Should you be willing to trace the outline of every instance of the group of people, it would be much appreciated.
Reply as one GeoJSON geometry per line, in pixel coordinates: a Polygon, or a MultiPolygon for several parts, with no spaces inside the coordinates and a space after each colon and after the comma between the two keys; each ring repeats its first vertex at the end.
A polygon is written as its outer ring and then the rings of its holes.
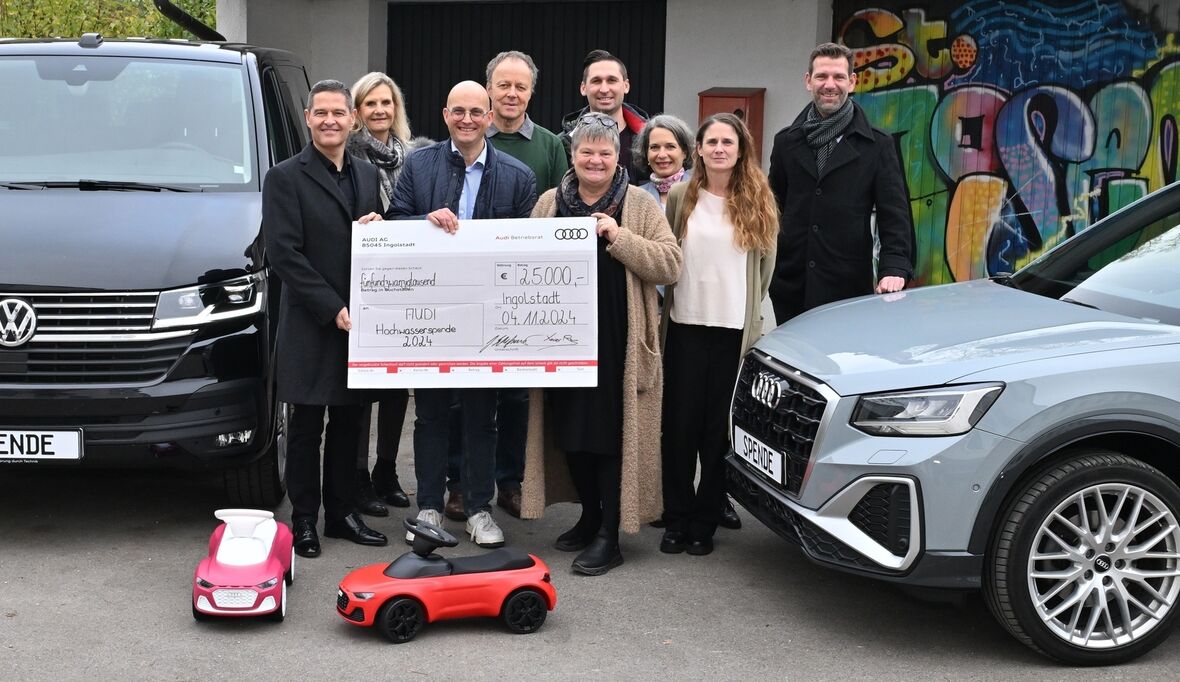
{"type": "Polygon", "coordinates": [[[488,63],[484,84],[466,80],[452,87],[442,112],[450,137],[436,144],[411,138],[401,89],[385,74],[368,73],[350,89],[337,80],[312,86],[304,116],[313,140],[300,154],[271,168],[263,187],[263,225],[271,267],[283,283],[277,350],[277,398],[290,405],[287,476],[296,552],[307,557],[321,553],[316,524],[322,501],[325,535],[374,546],[388,542],[359,515],[388,515],[388,506],[409,507],[394,464],[409,397],[405,389],[379,392],[376,465],[368,471],[372,394],[346,388],[351,224],[376,220],[423,220],[454,234],[470,219],[589,216],[597,222],[598,382],[594,388],[415,390],[414,437],[417,519],[442,526],[444,517],[465,520],[468,537],[480,547],[502,547],[505,535],[492,514],[492,501],[515,517],[538,518],[549,504],[574,500],[582,505],[578,523],[555,539],[556,549],[577,553],[571,568],[585,575],[602,575],[623,562],[618,536],[650,523],[664,528],[659,548],[666,553],[710,554],[718,524],[739,524],[724,492],[723,459],[729,447],[728,406],[742,355],[763,333],[762,302],[769,293],[778,323],[830,300],[902,289],[912,274],[913,236],[901,170],[891,136],[873,128],[849,96],[856,82],[848,48],[827,42],[814,50],[804,82],[814,101],[775,138],[769,176],[763,173],[751,133],[740,116],[724,113],[709,117],[695,130],[668,113],[651,118],[623,101],[630,86],[624,62],[599,49],[585,59],[581,89],[588,106],[565,117],[558,135],[536,126],[527,113],[539,71],[528,54],[503,51],[488,63]]]}

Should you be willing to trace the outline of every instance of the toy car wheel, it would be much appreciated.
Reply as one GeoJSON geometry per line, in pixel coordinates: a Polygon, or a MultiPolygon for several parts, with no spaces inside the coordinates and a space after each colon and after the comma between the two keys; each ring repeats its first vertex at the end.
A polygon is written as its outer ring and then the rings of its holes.
{"type": "Polygon", "coordinates": [[[294,581],[295,569],[295,553],[292,547],[289,569],[285,573],[284,578],[286,585],[292,585],[294,581]]]}
{"type": "Polygon", "coordinates": [[[385,637],[394,643],[403,643],[412,640],[425,624],[425,614],[422,605],[415,599],[407,597],[401,597],[391,600],[382,606],[377,616],[375,624],[385,637]]]}
{"type": "Polygon", "coordinates": [[[287,584],[285,581],[281,583],[281,589],[279,603],[277,609],[269,615],[270,619],[276,622],[282,622],[285,618],[287,603],[287,584]]]}
{"type": "Polygon", "coordinates": [[[513,593],[506,599],[502,608],[501,617],[506,626],[513,632],[519,634],[526,634],[534,632],[542,626],[546,618],[548,609],[545,597],[534,589],[522,589],[513,593]]]}
{"type": "Polygon", "coordinates": [[[1018,494],[1002,518],[986,562],[985,595],[992,613],[1015,637],[1036,650],[1072,665],[1111,665],[1131,660],[1154,648],[1171,633],[1180,599],[1180,488],[1154,467],[1121,453],[1088,450],[1049,468],[1018,494]]]}
{"type": "Polygon", "coordinates": [[[206,614],[201,612],[196,608],[195,603],[192,606],[192,614],[195,621],[199,622],[203,622],[209,620],[210,616],[206,614]]]}

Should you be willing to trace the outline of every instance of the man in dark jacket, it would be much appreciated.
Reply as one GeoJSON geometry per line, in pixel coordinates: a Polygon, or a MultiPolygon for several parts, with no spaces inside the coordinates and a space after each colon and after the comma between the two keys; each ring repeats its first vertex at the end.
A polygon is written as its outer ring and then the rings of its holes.
{"type": "Polygon", "coordinates": [[[277,399],[293,408],[287,428],[287,487],[291,502],[295,552],[307,557],[319,556],[320,546],[315,527],[321,501],[320,480],[320,445],[326,409],[328,416],[324,453],[322,501],[325,513],[324,534],[367,545],[386,545],[387,537],[367,527],[353,508],[354,468],[365,398],[347,389],[347,343],[351,322],[347,306],[350,292],[351,228],[354,220],[381,210],[376,167],[344,152],[354,118],[351,94],[340,81],[319,81],[310,91],[305,117],[313,141],[300,154],[277,165],[267,173],[263,189],[263,226],[269,263],[283,283],[278,325],[276,360],[277,399]]]}
{"type": "Polygon", "coordinates": [[[569,159],[572,132],[586,115],[592,112],[603,113],[612,118],[618,127],[620,144],[618,164],[628,171],[630,184],[641,185],[649,181],[647,177],[640,177],[633,164],[631,152],[634,136],[641,131],[649,116],[639,108],[624,102],[624,97],[631,90],[626,67],[621,59],[604,50],[597,49],[590,52],[584,60],[583,78],[580,87],[581,94],[587,98],[588,106],[566,115],[562,120],[562,130],[559,135],[569,159]]]}
{"type": "Polygon", "coordinates": [[[769,291],[778,324],[812,308],[854,296],[900,291],[912,276],[914,251],[912,223],[902,169],[890,135],[871,126],[862,109],[849,98],[857,79],[851,68],[851,50],[841,45],[827,42],[814,49],[804,84],[814,99],[792,124],[775,135],[768,178],[779,203],[781,222],[777,260],[769,291]],[[879,245],[877,274],[874,282],[874,242],[870,222],[874,207],[879,245]]]}
{"type": "MultiPolygon", "coordinates": [[[[537,200],[535,174],[524,164],[487,143],[485,135],[491,119],[491,105],[486,88],[472,81],[464,81],[451,88],[443,114],[451,138],[418,151],[408,158],[386,217],[393,219],[425,219],[452,234],[458,231],[463,221],[471,219],[527,218],[537,200]]],[[[465,388],[456,390],[461,413],[463,447],[461,481],[464,510],[467,517],[466,532],[480,547],[498,547],[504,545],[504,536],[491,514],[491,500],[495,489],[497,388],[465,388]]],[[[444,389],[416,389],[414,446],[419,519],[435,525],[442,526],[443,497],[451,435],[448,425],[452,391],[444,389]]]]}

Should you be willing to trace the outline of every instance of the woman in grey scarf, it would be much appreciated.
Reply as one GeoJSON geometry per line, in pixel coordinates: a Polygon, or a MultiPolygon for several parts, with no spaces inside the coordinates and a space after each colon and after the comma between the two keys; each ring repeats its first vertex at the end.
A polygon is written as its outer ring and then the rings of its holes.
{"type": "MultiPolygon", "coordinates": [[[[348,152],[378,166],[383,210],[388,208],[407,153],[410,131],[403,93],[395,82],[384,73],[372,72],[362,77],[353,85],[352,90],[357,109],[357,124],[348,142],[348,152]]],[[[408,391],[404,389],[390,389],[383,392],[379,403],[377,445],[377,460],[370,475],[368,467],[370,410],[362,422],[366,431],[360,440],[361,446],[358,451],[356,505],[361,513],[376,516],[389,516],[386,504],[398,507],[409,507],[410,501],[400,486],[396,468],[396,459],[408,401],[408,391]]]]}

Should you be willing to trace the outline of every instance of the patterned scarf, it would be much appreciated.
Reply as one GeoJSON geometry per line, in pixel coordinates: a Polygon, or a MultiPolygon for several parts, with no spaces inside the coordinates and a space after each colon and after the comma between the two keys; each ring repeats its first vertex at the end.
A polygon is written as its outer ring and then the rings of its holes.
{"type": "Polygon", "coordinates": [[[363,127],[349,137],[347,148],[348,152],[367,160],[378,167],[383,203],[387,207],[391,199],[405,156],[404,144],[395,136],[391,135],[389,145],[384,144],[372,136],[367,129],[363,127]]]}
{"type": "Polygon", "coordinates": [[[851,123],[854,115],[854,106],[851,99],[847,99],[841,108],[834,113],[826,117],[821,117],[813,102],[807,109],[807,116],[803,126],[808,144],[815,153],[818,173],[822,176],[825,167],[837,143],[837,139],[842,135],[851,123]]]}
{"type": "Polygon", "coordinates": [[[573,168],[569,169],[563,177],[557,191],[557,207],[558,215],[564,217],[576,217],[589,216],[594,213],[603,213],[618,220],[618,213],[628,186],[628,172],[619,165],[607,192],[592,205],[588,206],[584,203],[578,193],[579,183],[573,168]]]}
{"type": "Polygon", "coordinates": [[[681,181],[686,173],[686,169],[682,167],[675,173],[665,178],[661,178],[652,173],[650,177],[660,195],[664,195],[668,193],[673,184],[681,181]]]}

